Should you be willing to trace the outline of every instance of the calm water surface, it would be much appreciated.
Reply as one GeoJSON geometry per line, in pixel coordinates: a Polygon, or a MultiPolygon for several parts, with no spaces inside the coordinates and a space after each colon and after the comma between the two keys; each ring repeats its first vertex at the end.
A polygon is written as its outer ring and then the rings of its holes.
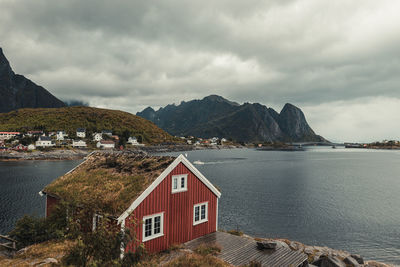
{"type": "MultiPolygon", "coordinates": [[[[205,163],[196,166],[209,180],[220,188],[222,192],[219,209],[219,227],[223,229],[240,229],[251,235],[270,237],[287,238],[305,243],[342,249],[361,254],[367,258],[400,264],[400,151],[382,151],[322,148],[314,148],[303,152],[272,152],[247,149],[195,151],[187,152],[189,160],[205,163]]],[[[10,230],[16,219],[26,213],[44,214],[44,200],[37,194],[47,183],[72,168],[78,161],[62,161],[58,162],[0,162],[0,233],[10,230]]]]}
{"type": "Polygon", "coordinates": [[[62,175],[77,165],[80,161],[19,161],[14,162],[0,162],[0,235],[10,231],[17,220],[25,214],[44,216],[45,208],[45,198],[40,196],[39,193],[46,185],[56,178],[62,175]]]}

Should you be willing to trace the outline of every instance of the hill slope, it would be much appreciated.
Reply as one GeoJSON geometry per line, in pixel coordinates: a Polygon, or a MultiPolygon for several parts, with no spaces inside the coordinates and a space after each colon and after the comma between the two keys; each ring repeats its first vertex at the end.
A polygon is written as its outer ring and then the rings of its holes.
{"type": "Polygon", "coordinates": [[[40,130],[51,131],[64,130],[69,134],[73,136],[77,128],[86,128],[88,132],[94,132],[104,130],[111,130],[115,133],[120,134],[126,130],[130,131],[132,135],[142,135],[144,141],[148,143],[154,143],[171,142],[173,139],[169,134],[162,130],[151,122],[135,115],[123,111],[103,109],[88,107],[66,107],[62,108],[52,108],[22,109],[6,113],[0,114],[0,131],[14,131],[40,130]]]}
{"type": "Polygon", "coordinates": [[[160,127],[173,135],[192,135],[200,137],[209,138],[215,136],[230,138],[238,141],[251,142],[278,141],[300,142],[307,141],[326,141],[323,137],[316,135],[308,124],[302,111],[298,108],[290,104],[286,104],[280,113],[263,105],[256,103],[253,104],[247,103],[240,105],[225,99],[220,96],[212,95],[199,100],[194,100],[187,102],[183,102],[179,105],[169,105],[156,111],[149,107],[142,111],[137,113],[137,115],[152,121],[160,127]]]}
{"type": "Polygon", "coordinates": [[[21,108],[39,108],[37,107],[49,108],[64,107],[65,104],[50,93],[44,88],[35,84],[35,83],[21,75],[15,74],[12,69],[7,59],[4,55],[2,50],[0,47],[0,112],[7,112],[21,108]]]}

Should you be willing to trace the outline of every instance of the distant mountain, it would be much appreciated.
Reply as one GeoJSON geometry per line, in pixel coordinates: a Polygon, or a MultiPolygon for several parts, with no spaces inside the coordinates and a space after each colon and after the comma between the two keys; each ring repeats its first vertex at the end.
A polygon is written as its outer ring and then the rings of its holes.
{"type": "Polygon", "coordinates": [[[326,141],[323,137],[316,135],[308,124],[302,111],[292,104],[286,104],[280,113],[263,105],[256,103],[253,104],[247,103],[241,105],[216,95],[211,95],[199,100],[194,100],[187,102],[182,102],[178,105],[169,105],[156,111],[150,107],[147,108],[136,114],[153,122],[161,128],[173,135],[187,136],[191,135],[199,137],[208,138],[216,136],[220,137],[231,138],[237,141],[250,142],[263,142],[267,141],[271,142],[280,141],[293,142],[314,141],[326,141]]]}
{"type": "Polygon", "coordinates": [[[51,131],[64,130],[71,136],[75,136],[76,128],[85,128],[89,133],[98,132],[104,130],[112,130],[113,133],[121,135],[126,131],[137,137],[142,136],[143,142],[151,144],[169,142],[173,142],[174,138],[151,122],[135,115],[123,111],[86,107],[66,107],[62,108],[49,108],[21,109],[7,113],[0,113],[0,131],[19,131],[38,130],[51,131]]]}
{"type": "Polygon", "coordinates": [[[40,108],[38,107],[49,108],[64,107],[65,104],[50,93],[44,88],[35,84],[35,83],[21,75],[15,74],[10,65],[1,48],[0,49],[0,113],[7,112],[21,108],[40,108]]]}

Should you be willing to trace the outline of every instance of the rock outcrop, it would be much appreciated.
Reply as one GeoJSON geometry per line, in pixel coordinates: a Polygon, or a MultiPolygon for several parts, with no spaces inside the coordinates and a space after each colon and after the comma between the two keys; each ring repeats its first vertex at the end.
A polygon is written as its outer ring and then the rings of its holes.
{"type": "Polygon", "coordinates": [[[212,95],[199,100],[194,100],[176,105],[169,105],[156,111],[150,107],[147,108],[136,114],[153,122],[158,126],[173,135],[189,136],[191,135],[206,138],[210,138],[215,136],[229,138],[243,142],[274,142],[278,141],[291,142],[301,142],[305,141],[318,142],[322,142],[326,141],[323,137],[316,135],[308,124],[302,111],[298,108],[291,104],[286,104],[280,113],[263,105],[256,103],[245,103],[241,105],[216,95],[212,95]]]}
{"type": "Polygon", "coordinates": [[[0,49],[0,113],[7,112],[22,108],[49,108],[64,107],[65,103],[58,99],[44,88],[35,84],[35,83],[21,75],[14,73],[10,65],[1,48],[0,49]]]}

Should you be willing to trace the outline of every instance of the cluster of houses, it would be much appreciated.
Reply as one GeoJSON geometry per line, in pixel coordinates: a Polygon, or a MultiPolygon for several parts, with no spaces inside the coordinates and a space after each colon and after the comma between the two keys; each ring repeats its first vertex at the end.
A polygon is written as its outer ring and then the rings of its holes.
{"type": "Polygon", "coordinates": [[[208,139],[198,138],[197,138],[193,136],[189,136],[187,137],[180,137],[181,139],[186,141],[186,143],[190,145],[201,146],[213,146],[222,145],[228,141],[228,140],[224,138],[214,137],[208,139]]]}
{"type": "MultiPolygon", "coordinates": [[[[100,132],[93,133],[89,139],[85,128],[78,128],[75,135],[76,139],[70,139],[65,131],[60,130],[60,131],[46,133],[42,131],[29,131],[24,134],[20,132],[0,132],[0,151],[11,150],[24,151],[33,150],[37,148],[49,148],[57,146],[71,146],[74,148],[87,148],[87,142],[89,141],[95,142],[97,148],[102,149],[114,149],[118,143],[119,139],[119,135],[113,135],[112,131],[108,130],[104,130],[100,132]],[[20,143],[20,139],[25,137],[38,138],[35,142],[26,146],[20,143]],[[11,147],[6,147],[5,143],[12,138],[11,147]]],[[[132,136],[128,139],[127,143],[136,146],[142,146],[144,145],[139,143],[136,137],[132,136]]]]}

